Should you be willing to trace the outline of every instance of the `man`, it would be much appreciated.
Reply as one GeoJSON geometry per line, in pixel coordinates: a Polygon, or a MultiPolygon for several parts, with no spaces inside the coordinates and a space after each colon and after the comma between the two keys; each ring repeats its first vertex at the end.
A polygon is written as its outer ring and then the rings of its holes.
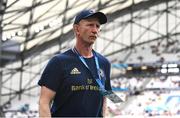
{"type": "Polygon", "coordinates": [[[100,25],[107,23],[107,18],[104,13],[100,12],[96,12],[92,10],[84,10],[78,14],[75,19],[73,26],[74,33],[76,38],[76,43],[74,47],[61,54],[54,56],[49,62],[45,69],[39,82],[38,83],[41,87],[39,106],[40,117],[58,117],[56,116],[65,117],[101,117],[103,114],[104,94],[107,90],[111,90],[110,81],[110,64],[108,60],[104,57],[98,53],[93,50],[92,47],[97,38],[98,34],[100,30],[100,25]]]}

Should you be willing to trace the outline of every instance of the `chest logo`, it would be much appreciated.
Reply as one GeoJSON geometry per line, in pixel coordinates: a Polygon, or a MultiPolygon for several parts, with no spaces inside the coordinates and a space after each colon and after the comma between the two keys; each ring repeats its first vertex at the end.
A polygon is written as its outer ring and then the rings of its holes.
{"type": "Polygon", "coordinates": [[[104,71],[101,69],[99,69],[99,73],[102,78],[105,77],[104,71]]]}
{"type": "Polygon", "coordinates": [[[77,68],[73,68],[70,73],[72,75],[81,74],[81,73],[77,68]]]}

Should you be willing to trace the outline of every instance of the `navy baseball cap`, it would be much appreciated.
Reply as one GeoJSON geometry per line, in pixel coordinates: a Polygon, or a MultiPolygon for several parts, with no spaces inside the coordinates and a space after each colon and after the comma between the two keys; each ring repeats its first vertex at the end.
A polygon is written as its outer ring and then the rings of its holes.
{"type": "Polygon", "coordinates": [[[84,10],[77,14],[76,18],[75,16],[74,24],[78,24],[82,19],[85,19],[90,17],[94,17],[99,19],[99,23],[101,24],[105,24],[107,22],[107,18],[105,14],[101,12],[94,12],[96,11],[89,9],[91,10],[84,10]]]}

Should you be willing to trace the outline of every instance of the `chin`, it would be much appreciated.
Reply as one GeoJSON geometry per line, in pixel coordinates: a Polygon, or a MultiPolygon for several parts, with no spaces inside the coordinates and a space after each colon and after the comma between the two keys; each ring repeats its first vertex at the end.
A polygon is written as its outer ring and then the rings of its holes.
{"type": "Polygon", "coordinates": [[[96,40],[97,39],[89,39],[85,41],[87,42],[85,43],[88,43],[90,45],[94,44],[96,40]]]}
{"type": "Polygon", "coordinates": [[[96,40],[97,39],[91,39],[90,42],[94,43],[96,40]]]}
{"type": "Polygon", "coordinates": [[[95,43],[95,39],[94,41],[91,41],[90,44],[94,44],[95,43]]]}

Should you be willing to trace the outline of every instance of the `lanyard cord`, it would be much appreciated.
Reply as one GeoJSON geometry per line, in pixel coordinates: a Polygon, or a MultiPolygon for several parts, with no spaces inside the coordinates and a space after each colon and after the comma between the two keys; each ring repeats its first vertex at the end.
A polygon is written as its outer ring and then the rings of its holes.
{"type": "MultiPolygon", "coordinates": [[[[97,80],[95,77],[95,79],[99,86],[101,91],[104,91],[105,89],[104,84],[103,86],[103,81],[102,83],[103,79],[101,78],[100,73],[100,68],[99,64],[98,59],[95,52],[93,50],[93,55],[95,58],[95,62],[98,75],[98,76],[97,80]],[[100,80],[102,79],[102,81],[100,80]]],[[[75,47],[71,49],[73,50],[72,51],[78,56],[80,60],[86,67],[87,69],[88,67],[88,69],[91,73],[92,75],[92,72],[86,62],[84,58],[82,58],[84,57],[80,55],[78,51],[77,51],[75,47]]]]}

